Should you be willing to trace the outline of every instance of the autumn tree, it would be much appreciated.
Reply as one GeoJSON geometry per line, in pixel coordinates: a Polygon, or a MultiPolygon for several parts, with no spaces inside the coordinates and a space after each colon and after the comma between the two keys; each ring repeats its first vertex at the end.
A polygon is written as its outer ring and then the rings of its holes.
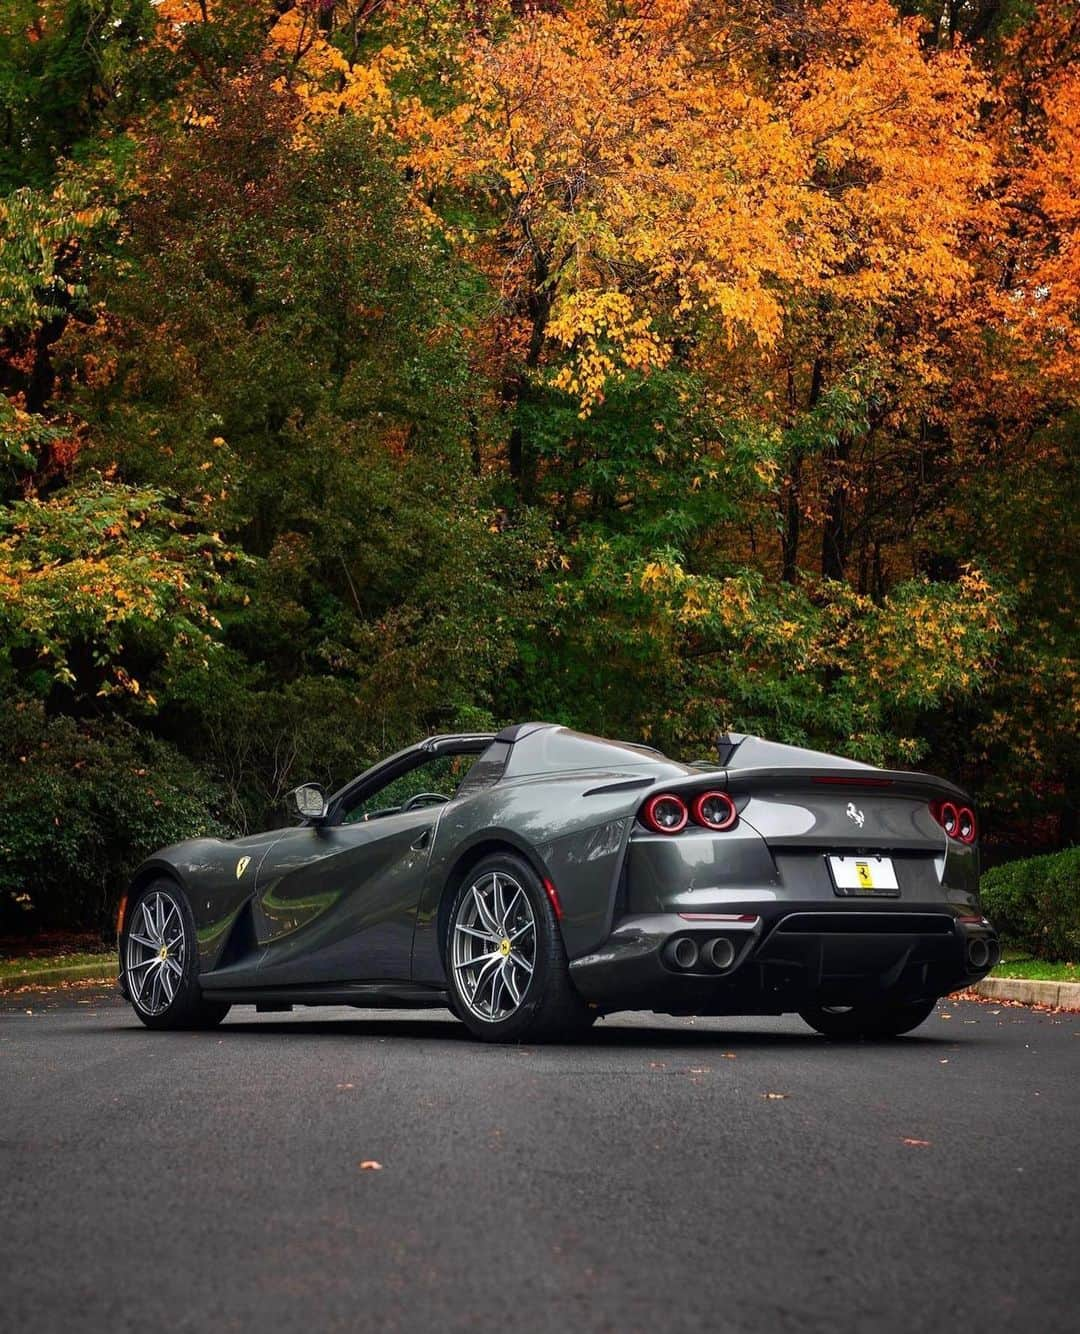
{"type": "Polygon", "coordinates": [[[492,678],[511,651],[496,614],[515,576],[516,544],[494,531],[470,472],[468,443],[460,428],[475,399],[458,336],[470,321],[475,282],[407,208],[405,188],[358,121],[334,117],[294,149],[295,97],[261,70],[192,101],[186,123],[145,141],[137,165],[140,194],[128,208],[125,243],[99,273],[94,292],[105,308],[95,321],[70,331],[62,350],[80,384],[77,402],[89,435],[83,461],[120,481],[190,497],[203,524],[239,545],[250,561],[235,571],[242,597],[222,615],[224,652],[170,691],[162,732],[199,740],[216,766],[231,772],[239,809],[270,814],[301,761],[328,780],[436,721],[446,729],[463,709],[491,707],[492,678]]]}
{"type": "Polygon", "coordinates": [[[148,40],[155,30],[155,8],[151,0],[6,0],[0,14],[0,191],[28,186],[43,187],[50,183],[59,164],[68,158],[105,149],[108,135],[124,128],[126,119],[147,107],[149,99],[166,91],[151,62],[144,63],[148,40]]]}
{"type": "MultiPolygon", "coordinates": [[[[1045,840],[1052,829],[1063,842],[1075,841],[1080,825],[1076,794],[1080,780],[1080,643],[1075,612],[1080,589],[1080,550],[1076,518],[1080,504],[1080,259],[1077,181],[1080,177],[1080,86],[1075,57],[1080,41],[1080,7],[1065,0],[1050,0],[1000,35],[991,53],[997,94],[987,116],[986,133],[993,151],[994,175],[987,220],[970,246],[976,277],[969,306],[957,322],[957,354],[946,369],[953,393],[948,435],[968,470],[967,505],[934,537],[937,548],[961,554],[985,550],[1019,593],[1018,627],[1000,664],[991,696],[965,719],[977,746],[979,784],[995,803],[1021,817],[1013,835],[1017,845],[1045,840]]],[[[953,753],[972,744],[961,736],[953,753]]]]}

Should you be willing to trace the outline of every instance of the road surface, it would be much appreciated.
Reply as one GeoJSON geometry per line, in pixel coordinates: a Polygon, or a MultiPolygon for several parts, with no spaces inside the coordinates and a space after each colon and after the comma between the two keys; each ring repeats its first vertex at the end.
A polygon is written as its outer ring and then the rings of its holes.
{"type": "Polygon", "coordinates": [[[577,1046],[502,1048],[474,1044],[448,1015],[337,1010],[261,1016],[238,1010],[213,1034],[149,1034],[108,991],[80,989],[3,998],[0,1015],[0,1202],[3,1212],[0,1325],[10,1331],[545,1331],[735,1330],[767,1333],[1067,1329],[1080,1305],[1080,1016],[945,1001],[917,1035],[892,1044],[830,1045],[794,1019],[696,1020],[611,1016],[577,1046]]]}

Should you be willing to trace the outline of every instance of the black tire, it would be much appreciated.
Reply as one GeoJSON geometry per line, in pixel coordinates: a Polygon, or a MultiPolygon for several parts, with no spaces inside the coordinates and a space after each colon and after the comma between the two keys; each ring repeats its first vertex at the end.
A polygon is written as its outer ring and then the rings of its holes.
{"type": "Polygon", "coordinates": [[[485,1041],[507,1043],[564,1040],[583,1034],[598,1015],[584,1003],[571,981],[565,949],[552,905],[537,875],[523,858],[508,852],[489,855],[469,871],[456,893],[447,922],[445,954],[452,1009],[474,1036],[485,1041]],[[474,887],[495,872],[516,882],[527,897],[534,921],[536,937],[533,972],[516,1009],[506,1018],[495,1020],[482,1018],[472,1006],[454,965],[452,945],[455,929],[474,887]]]}
{"type": "MultiPolygon", "coordinates": [[[[165,1030],[201,1030],[216,1027],[231,1009],[227,1003],[210,1002],[203,999],[199,982],[199,956],[194,920],[186,896],[175,881],[163,876],[143,887],[127,904],[119,946],[120,970],[125,977],[126,993],[138,1018],[147,1028],[165,1030]],[[153,967],[127,975],[130,936],[142,929],[146,920],[142,911],[142,904],[156,900],[165,899],[174,906],[182,929],[183,945],[180,976],[169,977],[175,992],[162,1008],[156,1009],[149,993],[139,983],[153,967]]],[[[164,990],[158,992],[158,1000],[165,1001],[164,990]]],[[[170,929],[175,934],[175,924],[170,929]]]]}
{"type": "Polygon", "coordinates": [[[814,1005],[800,1011],[801,1018],[818,1032],[831,1039],[877,1039],[898,1037],[911,1031],[924,1022],[935,1009],[936,999],[899,1004],[887,1001],[861,1003],[850,1007],[825,1007],[814,1005]]]}

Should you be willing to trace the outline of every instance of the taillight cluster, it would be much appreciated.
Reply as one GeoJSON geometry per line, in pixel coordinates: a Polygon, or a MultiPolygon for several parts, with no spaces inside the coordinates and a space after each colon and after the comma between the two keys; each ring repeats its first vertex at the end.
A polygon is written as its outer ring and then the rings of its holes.
{"type": "Polygon", "coordinates": [[[670,793],[659,793],[648,798],[639,811],[639,818],[646,827],[656,833],[673,835],[682,831],[692,819],[698,826],[718,832],[729,830],[737,823],[738,816],[734,801],[725,791],[707,791],[693,796],[689,804],[679,795],[670,793]]]}
{"type": "Polygon", "coordinates": [[[934,818],[945,830],[948,835],[960,842],[969,845],[975,842],[977,835],[976,816],[970,807],[958,805],[948,800],[931,802],[930,811],[934,818]]]}

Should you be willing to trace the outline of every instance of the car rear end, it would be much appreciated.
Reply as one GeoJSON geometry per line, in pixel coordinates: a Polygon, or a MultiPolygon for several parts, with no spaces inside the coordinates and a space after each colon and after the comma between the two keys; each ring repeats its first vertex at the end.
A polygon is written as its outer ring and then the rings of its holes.
{"type": "Polygon", "coordinates": [[[780,1013],[817,1005],[851,1006],[880,999],[902,1004],[939,996],[984,977],[1000,957],[997,937],[979,908],[977,826],[971,801],[950,783],[926,775],[837,765],[730,769],[656,785],[642,794],[627,844],[612,931],[601,947],[571,962],[572,976],[586,998],[605,1008],[644,1007],[675,1013],[780,1013]]]}

